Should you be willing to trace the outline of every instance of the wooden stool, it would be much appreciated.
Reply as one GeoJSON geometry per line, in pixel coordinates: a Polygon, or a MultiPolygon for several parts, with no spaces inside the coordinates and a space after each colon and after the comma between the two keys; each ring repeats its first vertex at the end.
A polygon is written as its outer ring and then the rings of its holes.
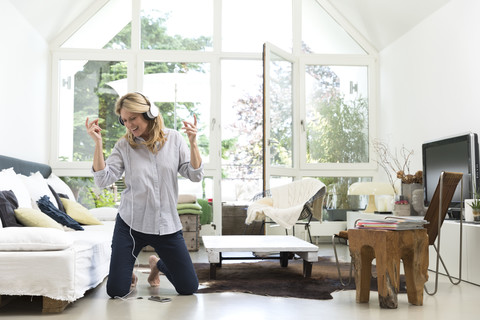
{"type": "Polygon", "coordinates": [[[403,259],[406,281],[408,302],[415,305],[423,305],[423,287],[428,278],[428,238],[426,229],[400,230],[349,229],[348,233],[350,253],[355,267],[356,301],[360,303],[369,302],[372,260],[376,257],[376,263],[379,303],[381,308],[398,308],[397,294],[400,286],[400,259],[403,259]]]}

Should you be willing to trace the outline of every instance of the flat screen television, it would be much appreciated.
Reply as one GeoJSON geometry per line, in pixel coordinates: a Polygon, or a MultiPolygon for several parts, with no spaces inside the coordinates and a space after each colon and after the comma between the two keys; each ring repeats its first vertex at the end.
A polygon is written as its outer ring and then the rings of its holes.
{"type": "MultiPolygon", "coordinates": [[[[434,193],[439,180],[441,171],[459,172],[463,172],[463,199],[471,199],[476,190],[479,185],[479,161],[478,138],[477,133],[468,133],[460,135],[422,143],[423,174],[424,194],[424,200],[425,206],[429,205],[434,193]]],[[[457,188],[450,205],[451,211],[461,208],[461,188],[459,184],[457,188]]]]}

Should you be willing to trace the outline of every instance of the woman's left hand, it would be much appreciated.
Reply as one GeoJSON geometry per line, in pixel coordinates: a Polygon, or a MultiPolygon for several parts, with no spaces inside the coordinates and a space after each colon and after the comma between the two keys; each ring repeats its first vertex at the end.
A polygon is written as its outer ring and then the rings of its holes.
{"type": "Polygon", "coordinates": [[[185,121],[183,121],[184,127],[182,128],[187,135],[190,143],[192,145],[196,143],[197,127],[197,119],[195,113],[194,116],[194,120],[193,124],[189,122],[185,121]]]}

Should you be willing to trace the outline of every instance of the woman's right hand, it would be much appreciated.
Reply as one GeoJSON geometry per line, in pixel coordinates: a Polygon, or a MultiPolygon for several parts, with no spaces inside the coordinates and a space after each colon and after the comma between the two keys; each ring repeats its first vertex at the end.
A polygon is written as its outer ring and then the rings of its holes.
{"type": "Polygon", "coordinates": [[[92,138],[95,142],[95,147],[93,163],[93,170],[96,171],[103,170],[105,167],[105,162],[103,154],[103,150],[101,131],[103,130],[98,126],[99,119],[94,120],[91,122],[89,122],[89,118],[87,116],[85,124],[87,132],[92,138]]]}
{"type": "Polygon", "coordinates": [[[85,125],[88,133],[96,143],[102,141],[102,137],[100,132],[102,131],[102,130],[98,124],[99,120],[99,119],[94,120],[91,122],[89,122],[89,118],[87,116],[86,120],[85,125]]]}

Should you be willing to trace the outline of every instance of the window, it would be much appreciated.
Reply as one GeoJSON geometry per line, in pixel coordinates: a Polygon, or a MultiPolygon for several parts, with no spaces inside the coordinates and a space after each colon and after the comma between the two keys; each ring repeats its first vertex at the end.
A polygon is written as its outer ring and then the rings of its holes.
{"type": "Polygon", "coordinates": [[[318,179],[324,183],[327,187],[327,192],[325,202],[327,209],[341,209],[345,210],[348,209],[352,209],[357,210],[365,208],[368,201],[367,196],[358,196],[348,195],[348,187],[352,184],[356,182],[364,182],[371,181],[371,178],[367,177],[318,177],[318,179]]]}
{"type": "Polygon", "coordinates": [[[62,43],[62,48],[80,48],[99,49],[103,48],[118,49],[131,49],[131,37],[130,37],[132,13],[130,1],[118,0],[109,0],[103,7],[99,8],[98,12],[90,18],[72,35],[62,43]],[[110,42],[115,36],[118,39],[114,46],[110,42]]]}
{"type": "Polygon", "coordinates": [[[369,122],[368,93],[368,68],[364,66],[338,66],[316,65],[305,65],[305,85],[306,115],[305,119],[306,141],[306,162],[310,164],[321,163],[369,163],[368,143],[369,139],[369,122]]]}
{"type": "Polygon", "coordinates": [[[333,19],[329,15],[320,4],[318,0],[302,0],[302,51],[306,53],[331,54],[366,54],[365,50],[348,34],[346,30],[333,19]]]}
{"type": "Polygon", "coordinates": [[[164,62],[145,62],[144,73],[143,92],[148,95],[150,101],[157,105],[164,119],[165,126],[177,130],[183,127],[183,121],[193,122],[194,114],[197,118],[198,128],[197,140],[203,162],[208,164],[209,160],[209,136],[210,130],[209,126],[210,112],[210,65],[206,63],[164,62]]]}
{"type": "Polygon", "coordinates": [[[242,0],[240,1],[222,1],[222,51],[229,52],[261,52],[263,44],[267,41],[273,43],[287,51],[292,51],[292,0],[242,0]]]}
{"type": "Polygon", "coordinates": [[[262,64],[260,60],[223,60],[221,64],[222,74],[222,101],[221,105],[222,121],[222,140],[221,144],[222,150],[221,166],[222,174],[222,190],[230,190],[230,192],[222,192],[222,201],[248,201],[256,194],[262,191],[262,138],[263,134],[262,117],[262,64]]]}
{"type": "Polygon", "coordinates": [[[293,142],[294,138],[293,131],[293,110],[294,106],[293,95],[293,64],[289,61],[273,53],[269,65],[270,80],[269,85],[270,90],[268,98],[269,100],[269,109],[267,113],[269,118],[264,121],[269,121],[270,133],[268,143],[270,158],[270,166],[293,168],[293,157],[294,147],[293,142]]]}
{"type": "Polygon", "coordinates": [[[221,201],[248,201],[265,186],[269,188],[306,177],[318,177],[345,195],[345,186],[357,179],[369,179],[376,175],[376,168],[371,158],[369,141],[374,139],[375,128],[371,116],[375,115],[376,53],[342,18],[325,0],[293,0],[111,0],[92,4],[94,14],[76,22],[55,41],[52,51],[52,119],[53,129],[51,165],[60,176],[89,177],[94,148],[92,139],[85,132],[85,118],[100,118],[103,130],[105,154],[109,155],[115,143],[125,132],[113,110],[117,98],[128,92],[141,91],[160,109],[168,127],[179,130],[183,120],[191,120],[194,114],[198,117],[198,141],[202,156],[206,178],[201,188],[181,182],[179,191],[192,192],[198,196],[213,198],[214,220],[221,231],[221,201]],[[263,122],[263,79],[262,50],[265,41],[288,53],[289,60],[273,54],[269,71],[271,78],[269,97],[276,104],[265,112],[269,117],[263,122]],[[267,160],[262,157],[264,125],[268,130],[267,160]],[[269,170],[263,170],[264,160],[269,164],[269,170]]]}
{"type": "Polygon", "coordinates": [[[67,162],[91,161],[93,157],[94,142],[88,135],[85,129],[85,120],[88,116],[92,120],[99,118],[99,124],[103,130],[102,136],[106,157],[110,154],[116,141],[125,133],[125,128],[119,124],[118,119],[114,111],[115,102],[122,92],[117,92],[112,84],[117,79],[124,79],[120,81],[127,81],[127,63],[123,61],[76,60],[59,60],[60,76],[58,122],[57,160],[67,162]]]}
{"type": "Polygon", "coordinates": [[[172,1],[142,0],[141,21],[141,49],[169,50],[198,50],[211,51],[213,48],[212,38],[213,32],[213,0],[180,0],[172,1]]]}

